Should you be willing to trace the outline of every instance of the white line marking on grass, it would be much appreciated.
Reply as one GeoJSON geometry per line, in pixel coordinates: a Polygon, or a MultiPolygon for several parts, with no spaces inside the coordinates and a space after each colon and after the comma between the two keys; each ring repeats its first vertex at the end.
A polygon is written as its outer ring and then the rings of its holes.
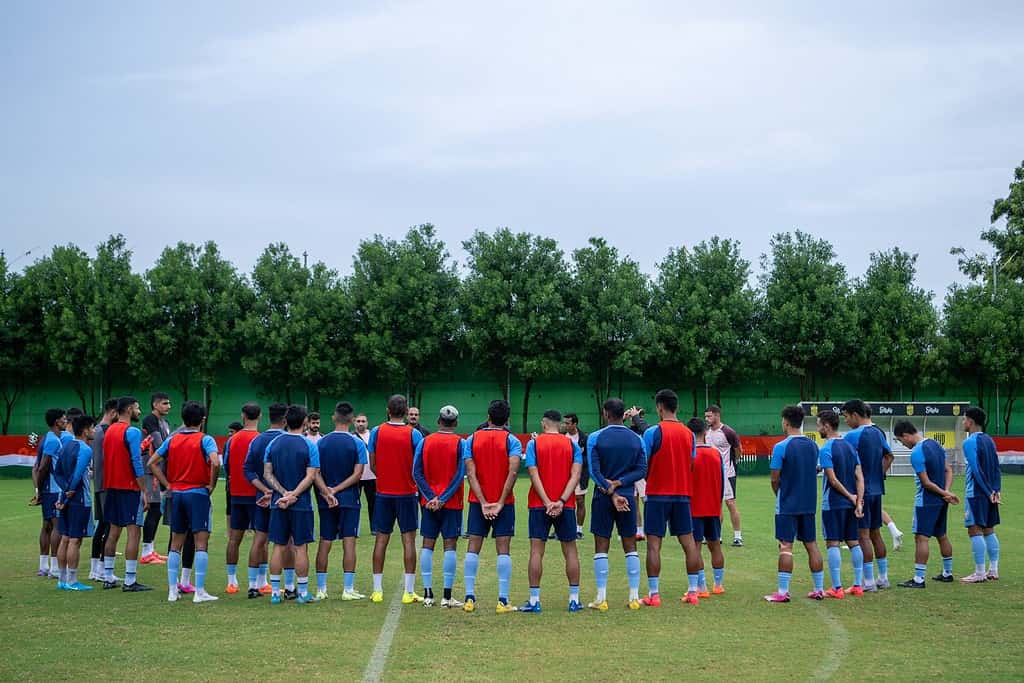
{"type": "Polygon", "coordinates": [[[388,607],[388,613],[380,631],[375,647],[372,653],[362,679],[364,683],[376,683],[382,680],[393,638],[399,624],[402,606],[401,599],[404,587],[400,585],[388,607]]]}
{"type": "MultiPolygon", "coordinates": [[[[815,610],[820,618],[830,630],[830,636],[824,657],[819,666],[808,678],[812,681],[823,681],[828,680],[837,672],[849,650],[849,635],[841,620],[824,606],[819,604],[815,610]]],[[[816,605],[807,605],[813,608],[816,605]]]]}

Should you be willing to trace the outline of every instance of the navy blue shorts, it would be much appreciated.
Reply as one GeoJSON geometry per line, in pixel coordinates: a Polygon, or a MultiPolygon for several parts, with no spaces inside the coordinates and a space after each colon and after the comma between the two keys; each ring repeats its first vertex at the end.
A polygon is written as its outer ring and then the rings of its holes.
{"type": "Polygon", "coordinates": [[[939,538],[947,535],[947,518],[948,504],[944,503],[940,505],[915,507],[913,520],[912,531],[916,535],[939,538]]]}
{"type": "Polygon", "coordinates": [[[515,526],[515,509],[514,504],[506,504],[498,515],[496,519],[490,520],[484,517],[481,504],[477,502],[470,502],[467,520],[468,532],[470,536],[478,536],[487,537],[489,533],[494,537],[514,536],[515,526]]]}
{"type": "Polygon", "coordinates": [[[434,511],[421,507],[420,518],[420,534],[423,538],[436,539],[439,535],[445,539],[459,538],[462,534],[462,510],[444,508],[434,511]]]}
{"type": "Polygon", "coordinates": [[[591,505],[591,515],[590,532],[596,536],[611,539],[613,528],[617,528],[619,534],[622,538],[635,537],[637,530],[637,519],[636,502],[633,496],[626,496],[630,509],[624,513],[616,510],[610,496],[595,491],[591,505]]]}
{"type": "Polygon", "coordinates": [[[988,498],[982,497],[972,497],[967,499],[965,507],[965,527],[977,526],[983,528],[991,528],[1000,524],[999,505],[993,504],[988,498]]]}
{"type": "Polygon", "coordinates": [[[811,513],[798,515],[780,514],[775,514],[775,536],[778,541],[792,543],[795,539],[805,543],[816,541],[815,515],[811,513]]]}
{"type": "Polygon", "coordinates": [[[644,525],[645,534],[664,538],[669,528],[673,536],[678,536],[692,533],[691,510],[689,500],[683,501],[672,501],[660,500],[656,497],[649,495],[645,502],[644,510],[645,514],[644,525]]]}
{"type": "Polygon", "coordinates": [[[401,533],[413,532],[417,530],[419,503],[417,495],[403,496],[387,496],[377,493],[371,526],[377,533],[392,534],[396,521],[401,533]]]}
{"type": "Polygon", "coordinates": [[[841,508],[822,511],[822,520],[823,536],[826,541],[844,541],[857,540],[859,536],[858,521],[853,508],[841,508]]]}
{"type": "Polygon", "coordinates": [[[58,494],[52,493],[41,493],[39,497],[42,516],[42,519],[49,520],[59,517],[58,511],[56,508],[56,503],[58,499],[58,494]]]}
{"type": "Polygon", "coordinates": [[[878,529],[882,526],[882,495],[875,495],[873,496],[865,496],[863,502],[863,516],[857,520],[858,528],[871,530],[878,529]]]}
{"type": "Polygon", "coordinates": [[[61,535],[70,538],[84,538],[92,535],[92,523],[91,508],[80,505],[67,505],[61,512],[58,522],[58,530],[61,535]]]}
{"type": "Polygon", "coordinates": [[[340,505],[333,508],[327,507],[318,508],[320,528],[320,540],[331,541],[346,538],[357,538],[360,520],[361,507],[341,507],[340,505]]]}
{"type": "Polygon", "coordinates": [[[290,542],[297,546],[305,545],[314,541],[314,516],[312,510],[301,510],[283,509],[274,507],[270,512],[269,530],[268,539],[276,545],[284,545],[290,542]]]}
{"type": "Polygon", "coordinates": [[[259,507],[255,502],[238,502],[234,499],[232,503],[230,525],[233,530],[251,530],[267,534],[269,528],[270,508],[259,507]]]}
{"type": "Polygon", "coordinates": [[[141,493],[137,491],[114,489],[106,490],[106,498],[104,506],[104,521],[114,526],[123,527],[140,525],[138,520],[141,504],[141,493]]]}
{"type": "Polygon", "coordinates": [[[556,538],[562,542],[576,541],[576,519],[575,508],[563,508],[562,512],[556,517],[550,517],[544,508],[530,508],[528,522],[528,538],[547,541],[549,532],[553,527],[556,538]]]}
{"type": "Polygon", "coordinates": [[[181,534],[211,531],[211,521],[212,505],[208,493],[186,493],[178,491],[172,494],[170,501],[170,522],[171,532],[175,534],[181,534]]]}
{"type": "Polygon", "coordinates": [[[720,541],[721,537],[721,517],[697,517],[692,519],[693,536],[696,543],[700,543],[706,540],[710,542],[720,541]]]}

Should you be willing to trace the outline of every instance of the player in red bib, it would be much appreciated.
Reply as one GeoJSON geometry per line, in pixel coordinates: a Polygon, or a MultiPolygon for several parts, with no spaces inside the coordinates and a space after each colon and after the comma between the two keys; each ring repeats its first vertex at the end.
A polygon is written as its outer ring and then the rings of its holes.
{"type": "MultiPolygon", "coordinates": [[[[260,404],[250,402],[242,406],[241,413],[243,427],[228,439],[224,451],[224,467],[226,472],[227,486],[231,493],[231,506],[229,536],[226,553],[226,561],[228,578],[227,593],[233,594],[238,592],[237,568],[240,544],[246,532],[254,528],[252,521],[257,514],[267,514],[255,503],[263,494],[255,488],[246,476],[244,471],[246,458],[250,445],[259,435],[259,422],[261,414],[260,404]]],[[[258,563],[249,563],[249,591],[258,590],[258,563]]]]}
{"type": "Polygon", "coordinates": [[[554,527],[556,536],[561,543],[569,586],[569,612],[577,612],[583,609],[579,599],[580,566],[576,543],[575,491],[582,472],[582,448],[560,435],[559,427],[562,417],[557,410],[547,410],[542,417],[542,432],[529,442],[526,449],[525,460],[532,484],[528,499],[529,513],[530,558],[529,563],[530,598],[519,610],[532,613],[541,613],[540,596],[540,585],[543,569],[543,557],[549,531],[554,527]]]}
{"type": "MultiPolygon", "coordinates": [[[[724,556],[721,549],[721,505],[725,489],[725,467],[722,454],[716,447],[706,444],[707,425],[703,419],[693,417],[686,425],[694,435],[696,443],[696,455],[694,461],[692,490],[690,500],[694,542],[699,554],[702,541],[706,541],[711,557],[714,581],[713,593],[717,595],[726,592],[723,585],[724,571],[724,556]]],[[[701,555],[698,588],[698,598],[708,598],[711,594],[707,588],[704,561],[701,555]]]]}
{"type": "Polygon", "coordinates": [[[407,412],[407,402],[405,396],[393,395],[387,401],[388,421],[374,428],[371,433],[368,445],[370,464],[377,478],[376,501],[372,526],[376,531],[372,562],[373,572],[373,590],[370,602],[379,603],[383,602],[383,569],[387,549],[396,521],[401,534],[404,563],[404,582],[403,605],[424,601],[415,591],[416,551],[415,544],[419,509],[416,483],[413,478],[413,458],[415,449],[423,439],[422,434],[403,421],[407,412]]]}

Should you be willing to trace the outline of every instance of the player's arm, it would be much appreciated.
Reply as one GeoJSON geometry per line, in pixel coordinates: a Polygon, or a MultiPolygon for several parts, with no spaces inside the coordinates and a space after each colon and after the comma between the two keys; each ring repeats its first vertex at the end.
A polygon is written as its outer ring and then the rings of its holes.
{"type": "Polygon", "coordinates": [[[50,454],[44,452],[38,460],[39,462],[36,479],[37,481],[37,488],[40,481],[45,482],[51,473],[52,465],[52,459],[50,454]]]}
{"type": "Polygon", "coordinates": [[[601,470],[601,460],[600,451],[595,433],[590,435],[588,438],[587,448],[589,460],[589,470],[591,478],[595,483],[598,488],[608,495],[612,493],[609,489],[610,485],[601,470]]]}
{"type": "Polygon", "coordinates": [[[426,479],[422,460],[423,444],[421,440],[415,447],[413,459],[413,477],[419,491],[423,498],[429,502],[434,501],[437,496],[426,479]]]}
{"type": "Polygon", "coordinates": [[[332,489],[333,493],[336,494],[358,484],[361,479],[368,461],[366,445],[357,437],[352,437],[357,449],[357,460],[351,475],[345,479],[332,489]]]}
{"type": "Polygon", "coordinates": [[[583,460],[582,450],[577,444],[573,444],[573,463],[569,480],[562,492],[559,500],[563,505],[569,501],[575,494],[575,490],[582,476],[583,460]]]}
{"type": "MultiPolygon", "coordinates": [[[[649,455],[650,451],[648,443],[642,437],[639,439],[641,447],[639,453],[625,473],[621,475],[617,482],[613,480],[609,482],[613,487],[612,493],[619,488],[633,489],[636,482],[645,477],[648,470],[649,455]]],[[[645,435],[658,427],[656,426],[644,432],[645,435]]]]}
{"type": "Polygon", "coordinates": [[[945,479],[945,490],[950,491],[952,486],[953,478],[953,470],[947,458],[944,463],[945,479]]]}
{"type": "Polygon", "coordinates": [[[128,448],[130,463],[141,493],[143,507],[147,509],[150,502],[147,495],[144,474],[141,452],[142,433],[138,428],[130,427],[125,431],[125,441],[128,448]]]}
{"type": "Polygon", "coordinates": [[[778,494],[780,487],[780,483],[781,469],[785,453],[785,445],[781,442],[774,446],[769,466],[771,478],[770,482],[773,493],[778,494]]]}
{"type": "Polygon", "coordinates": [[[367,446],[368,448],[368,459],[370,468],[376,477],[378,473],[377,469],[376,450],[376,444],[378,431],[379,427],[375,427],[371,430],[367,446]]]}
{"type": "Polygon", "coordinates": [[[828,467],[823,470],[831,488],[839,493],[844,497],[848,499],[853,503],[856,504],[857,500],[857,496],[849,491],[842,483],[835,474],[833,467],[828,467]]]}
{"type": "Polygon", "coordinates": [[[216,443],[213,438],[207,435],[203,437],[201,444],[210,467],[210,480],[207,488],[210,493],[214,491],[218,482],[220,469],[220,456],[217,451],[216,443]]]}
{"type": "Polygon", "coordinates": [[[66,499],[69,499],[76,494],[84,479],[92,458],[92,454],[91,449],[83,448],[80,445],[74,471],[66,492],[66,499]]]}
{"type": "Polygon", "coordinates": [[[460,442],[460,454],[458,460],[456,471],[448,485],[438,498],[439,502],[443,505],[446,504],[460,487],[465,477],[465,464],[461,456],[462,446],[460,442]]]}
{"type": "Polygon", "coordinates": [[[304,477],[290,494],[290,497],[296,498],[307,490],[311,486],[319,471],[319,467],[307,466],[306,473],[304,477]]]}
{"type": "Polygon", "coordinates": [[[499,505],[499,509],[504,506],[506,499],[510,495],[518,474],[522,453],[522,443],[514,436],[510,433],[507,438],[507,449],[509,454],[508,461],[508,473],[499,500],[495,502],[499,505]]]}
{"type": "Polygon", "coordinates": [[[883,469],[883,473],[887,474],[894,460],[894,454],[886,439],[879,429],[883,452],[882,463],[883,469]]]}
{"type": "Polygon", "coordinates": [[[855,467],[855,474],[857,495],[855,504],[860,505],[863,503],[865,488],[865,483],[861,466],[858,463],[855,467]]]}
{"type": "Polygon", "coordinates": [[[264,463],[263,468],[263,477],[270,489],[276,492],[281,496],[286,497],[288,493],[286,489],[282,486],[275,476],[271,456],[271,450],[273,442],[267,446],[263,459],[264,463]]]}
{"type": "MultiPolygon", "coordinates": [[[[955,495],[939,486],[930,480],[926,471],[922,470],[917,475],[922,485],[923,489],[935,495],[941,497],[946,503],[953,503],[954,499],[958,501],[955,495]]],[[[947,469],[950,469],[947,464],[947,469]]]]}
{"type": "Polygon", "coordinates": [[[253,487],[260,491],[264,496],[272,494],[271,490],[261,479],[261,475],[265,469],[263,464],[264,457],[250,443],[243,466],[243,474],[253,487]]]}
{"type": "Polygon", "coordinates": [[[986,481],[978,460],[977,451],[977,437],[963,441],[963,450],[966,464],[973,476],[975,484],[984,494],[986,498],[991,498],[993,492],[986,481]]]}
{"type": "Polygon", "coordinates": [[[170,485],[163,468],[161,461],[166,459],[169,447],[174,437],[164,440],[148,460],[147,466],[164,489],[169,489],[170,485]]]}
{"type": "Polygon", "coordinates": [[[743,454],[742,447],[742,443],[736,431],[730,427],[724,430],[726,438],[730,446],[730,456],[731,462],[734,466],[739,461],[743,454]]]}
{"type": "Polygon", "coordinates": [[[546,492],[539,474],[539,470],[536,463],[536,456],[535,441],[531,440],[527,445],[524,458],[526,467],[531,480],[531,486],[546,507],[550,506],[552,502],[546,492]]]}

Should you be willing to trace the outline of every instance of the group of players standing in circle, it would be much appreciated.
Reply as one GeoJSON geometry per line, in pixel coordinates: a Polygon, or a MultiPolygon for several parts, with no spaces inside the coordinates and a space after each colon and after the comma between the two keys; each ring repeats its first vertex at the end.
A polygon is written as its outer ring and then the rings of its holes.
{"type": "MultiPolygon", "coordinates": [[[[587,436],[555,409],[544,412],[540,431],[524,444],[508,430],[509,403],[497,399],[488,405],[488,420],[466,438],[456,433],[460,412],[452,405],[440,409],[434,434],[406,420],[409,409],[403,395],[387,399],[387,421],[368,431],[350,403],[339,402],[332,413],[333,432],[309,431],[309,416],[304,406],[269,405],[269,428],[260,433],[261,406],[251,402],[242,407],[242,421],[220,454],[213,438],[203,433],[205,407],[191,400],[181,408],[182,427],[151,445],[133,425],[140,415],[138,400],[128,396],[109,403],[97,435],[93,418],[76,413],[67,433],[65,412],[51,409],[34,476],[45,523],[57,519],[57,587],[74,592],[93,588],[76,580],[80,544],[92,531],[92,502],[97,521],[108,526],[101,559],[94,557],[91,578],[129,593],[150,590],[136,580],[140,539],[147,508],[161,503],[172,530],[167,559],[149,548],[142,561],[167,563],[169,602],[191,592],[195,603],[217,600],[206,588],[213,491],[223,467],[230,490],[227,594],[240,593],[237,569],[245,533],[254,535],[248,557],[248,597],[311,603],[328,598],[328,567],[333,541],[342,540],[343,602],[366,598],[355,586],[362,489],[369,470],[376,478],[369,519],[374,540],[370,602],[382,603],[385,556],[396,524],[400,533],[404,569],[401,602],[434,605],[433,558],[439,536],[443,543],[441,606],[473,612],[477,607],[476,580],[485,537],[494,537],[498,585],[496,612],[541,612],[540,590],[546,541],[559,540],[565,562],[569,612],[581,611],[578,541],[582,534],[588,480],[594,484],[590,512],[596,597],[586,607],[608,611],[609,550],[616,531],[624,553],[629,609],[660,606],[661,555],[666,534],[676,537],[686,561],[687,590],[680,600],[690,605],[725,591],[721,530],[722,500],[730,501],[735,546],[743,543],[735,501],[735,432],[730,439],[714,406],[701,418],[679,421],[677,395],[667,388],[654,396],[659,423],[638,429],[638,412],[614,397],[603,404],[604,427],[587,436]],[[522,459],[528,472],[529,598],[521,607],[510,604],[511,545],[516,519],[514,488],[522,459]],[[469,543],[463,561],[464,597],[453,595],[464,516],[469,543]],[[315,590],[310,587],[308,545],[314,542],[314,515],[320,517],[315,590]],[[120,531],[127,530],[124,580],[113,574],[120,531]],[[641,598],[638,539],[646,539],[647,595],[641,598]],[[709,546],[713,583],[709,591],[701,545],[709,546]],[[638,484],[644,500],[644,527],[638,527],[638,484]],[[423,591],[415,590],[418,560],[423,591]],[[358,416],[364,429],[349,431],[358,416]],[[416,533],[423,539],[417,556],[416,533]],[[195,587],[187,573],[194,567],[195,587]]],[[[806,545],[813,582],[810,599],[839,598],[888,587],[887,562],[880,534],[885,475],[893,454],[862,400],[843,405],[843,416],[852,430],[839,437],[839,415],[827,410],[816,416],[823,448],[801,432],[804,415],[799,405],[781,411],[785,437],[773,450],[770,467],[776,496],[775,529],[780,548],[777,591],[765,597],[769,602],[789,602],[794,540],[806,545]],[[816,545],[818,472],[823,470],[821,510],[832,588],[825,592],[822,557],[816,545]],[[855,581],[842,588],[840,543],[850,547],[855,581]]],[[[949,491],[953,479],[942,448],[907,422],[898,422],[894,434],[909,449],[917,478],[915,505],[915,577],[899,585],[923,588],[929,537],[938,538],[944,567],[935,580],[952,582],[952,550],[946,534],[946,510],[960,499],[949,491]]],[[[976,582],[998,579],[999,466],[992,440],[983,433],[985,413],[974,407],[965,413],[968,527],[977,570],[963,581],[976,582]]],[[[41,535],[40,574],[53,569],[41,535]]]]}

